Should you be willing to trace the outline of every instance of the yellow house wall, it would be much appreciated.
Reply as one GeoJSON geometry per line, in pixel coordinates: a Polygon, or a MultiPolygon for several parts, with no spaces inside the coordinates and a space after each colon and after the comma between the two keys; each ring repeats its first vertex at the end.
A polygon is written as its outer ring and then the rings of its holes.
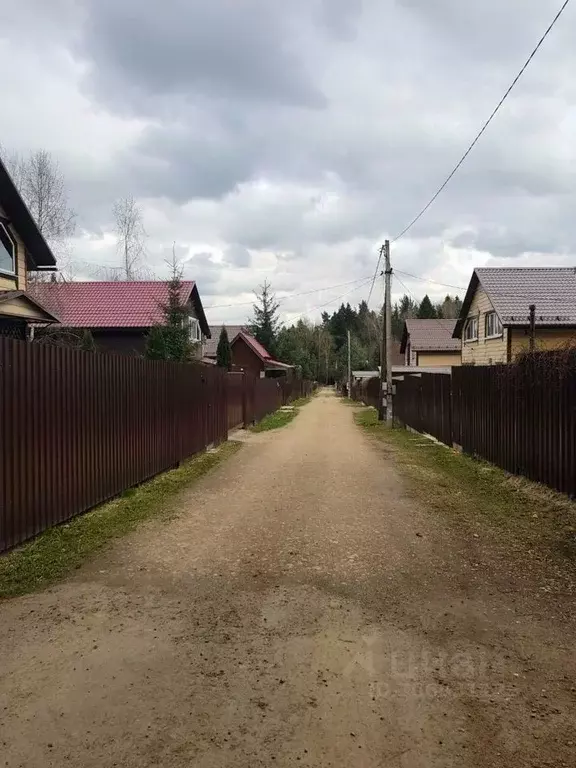
{"type": "MultiPolygon", "coordinates": [[[[16,243],[17,249],[17,256],[16,275],[12,276],[4,274],[0,274],[0,290],[26,290],[27,280],[27,273],[25,253],[25,247],[23,242],[18,234],[10,224],[9,229],[16,243]]],[[[0,215],[7,217],[4,209],[0,205],[0,215]]]]}
{"type": "Polygon", "coordinates": [[[23,298],[17,298],[7,302],[0,303],[0,315],[22,318],[26,318],[42,320],[46,320],[46,316],[40,309],[35,307],[23,298]]]}
{"type": "MultiPolygon", "coordinates": [[[[570,345],[576,345],[576,329],[565,329],[560,328],[556,329],[536,329],[535,350],[552,350],[561,348],[570,345]]],[[[529,349],[529,339],[528,330],[520,329],[509,329],[512,335],[511,342],[511,359],[514,360],[518,354],[529,349]]]]}
{"type": "Polygon", "coordinates": [[[461,365],[461,356],[460,352],[418,352],[417,363],[418,366],[427,367],[438,367],[457,366],[461,365]]]}
{"type": "Polygon", "coordinates": [[[476,316],[478,320],[478,341],[464,342],[464,330],[462,334],[462,364],[488,365],[507,362],[507,339],[508,329],[504,328],[502,336],[492,339],[485,339],[485,315],[493,310],[493,306],[484,290],[479,285],[472,302],[468,314],[468,318],[476,316]]]}

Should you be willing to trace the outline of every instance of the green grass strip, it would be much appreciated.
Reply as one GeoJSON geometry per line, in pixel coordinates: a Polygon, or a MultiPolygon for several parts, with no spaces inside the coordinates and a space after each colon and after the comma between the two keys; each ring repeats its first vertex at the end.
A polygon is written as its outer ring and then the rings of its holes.
{"type": "Polygon", "coordinates": [[[64,524],[51,528],[14,550],[0,557],[0,598],[7,598],[28,593],[46,587],[63,578],[112,541],[133,531],[142,523],[153,518],[170,518],[174,513],[171,502],[177,494],[187,488],[239,449],[241,443],[227,442],[214,451],[199,454],[175,469],[161,474],[138,487],[127,490],[121,496],[71,520],[64,524]]]}

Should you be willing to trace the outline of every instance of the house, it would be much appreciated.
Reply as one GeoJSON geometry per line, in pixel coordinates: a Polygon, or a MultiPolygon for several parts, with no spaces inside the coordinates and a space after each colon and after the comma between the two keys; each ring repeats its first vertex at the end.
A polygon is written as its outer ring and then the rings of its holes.
{"type": "MultiPolygon", "coordinates": [[[[40,299],[42,304],[59,316],[61,329],[89,330],[99,351],[111,352],[126,355],[143,355],[146,349],[147,337],[151,327],[163,322],[162,306],[168,301],[169,281],[118,281],[114,282],[92,282],[46,283],[36,286],[34,295],[40,299]]],[[[205,338],[210,338],[210,331],[204,312],[197,287],[194,281],[183,281],[181,298],[189,310],[189,324],[191,340],[198,342],[198,357],[202,357],[202,345],[205,338]]]]}
{"type": "Polygon", "coordinates": [[[273,358],[265,348],[250,334],[242,329],[231,341],[232,362],[233,368],[249,371],[262,378],[273,378],[290,375],[295,367],[279,361],[273,358]]]}
{"type": "Polygon", "coordinates": [[[0,334],[25,340],[29,335],[32,324],[37,325],[55,323],[59,319],[29,292],[28,271],[56,270],[55,258],[37,226],[5,166],[0,159],[0,334]]]}
{"type": "MultiPolygon", "coordinates": [[[[211,338],[206,341],[204,348],[204,359],[216,361],[217,355],[217,351],[222,325],[210,325],[211,338]]],[[[243,332],[249,333],[248,329],[244,326],[238,325],[230,325],[224,324],[227,331],[229,342],[232,342],[235,337],[242,331],[243,332]]]]}
{"type": "Polygon", "coordinates": [[[408,366],[429,367],[442,367],[457,366],[461,364],[460,342],[453,337],[456,320],[446,319],[406,319],[404,325],[400,350],[404,357],[404,364],[408,366]]]}
{"type": "Polygon", "coordinates": [[[513,362],[519,353],[528,349],[530,342],[530,305],[535,305],[535,349],[552,350],[576,343],[576,268],[545,268],[478,268],[474,270],[453,335],[461,343],[462,364],[486,365],[513,362]]]}

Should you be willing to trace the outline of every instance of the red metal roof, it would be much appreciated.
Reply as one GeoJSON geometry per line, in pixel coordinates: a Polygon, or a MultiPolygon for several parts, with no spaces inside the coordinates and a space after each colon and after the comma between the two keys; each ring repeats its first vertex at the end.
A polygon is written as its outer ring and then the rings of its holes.
{"type": "Polygon", "coordinates": [[[275,365],[286,368],[293,368],[294,366],[275,360],[266,349],[255,337],[243,330],[241,330],[234,338],[232,341],[236,341],[239,337],[246,343],[265,364],[273,366],[275,365]]]}
{"type": "MultiPolygon", "coordinates": [[[[167,301],[169,283],[165,281],[151,281],[111,282],[100,281],[96,282],[42,283],[35,286],[30,292],[48,309],[56,314],[63,326],[70,327],[90,328],[149,327],[162,321],[162,312],[161,305],[167,301]]],[[[195,281],[182,281],[182,301],[188,300],[195,287],[195,281]]],[[[203,319],[203,311],[200,303],[199,321],[203,319]]]]}

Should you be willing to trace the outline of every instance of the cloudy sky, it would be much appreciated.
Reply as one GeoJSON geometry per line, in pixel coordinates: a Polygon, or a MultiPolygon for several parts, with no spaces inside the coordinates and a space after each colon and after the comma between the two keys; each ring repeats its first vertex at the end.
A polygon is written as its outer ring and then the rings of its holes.
{"type": "MultiPolygon", "coordinates": [[[[72,248],[78,277],[117,263],[111,212],[116,197],[136,196],[146,217],[148,267],[159,277],[166,274],[165,260],[175,240],[188,277],[197,280],[211,322],[246,320],[252,289],[267,277],[280,296],[308,292],[282,301],[283,319],[318,315],[317,306],[336,307],[338,296],[354,302],[367,297],[369,287],[360,281],[373,273],[379,243],[401,231],[435,191],[480,127],[557,11],[561,0],[301,0],[49,0],[20,0],[0,8],[0,67],[3,99],[0,143],[13,150],[49,149],[66,175],[79,226],[72,248]]],[[[397,270],[464,287],[475,265],[563,265],[576,263],[576,47],[576,3],[566,11],[527,72],[461,171],[426,215],[391,251],[397,270]]],[[[398,275],[413,293],[438,296],[447,289],[398,275]]],[[[374,308],[382,298],[380,287],[371,300],[374,308]]]]}

